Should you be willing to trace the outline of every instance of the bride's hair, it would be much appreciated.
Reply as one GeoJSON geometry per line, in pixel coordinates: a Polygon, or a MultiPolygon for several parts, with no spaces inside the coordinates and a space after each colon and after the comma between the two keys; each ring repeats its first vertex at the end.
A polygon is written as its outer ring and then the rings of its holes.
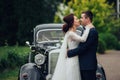
{"type": "Polygon", "coordinates": [[[74,18],[74,14],[70,14],[66,16],[63,18],[63,20],[65,23],[62,28],[63,32],[66,33],[69,29],[70,28],[73,26],[74,18]]]}

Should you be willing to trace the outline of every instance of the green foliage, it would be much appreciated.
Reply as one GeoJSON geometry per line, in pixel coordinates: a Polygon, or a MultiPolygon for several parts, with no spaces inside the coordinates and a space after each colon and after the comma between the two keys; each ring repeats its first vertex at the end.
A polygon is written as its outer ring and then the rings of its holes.
{"type": "Polygon", "coordinates": [[[110,17],[110,18],[106,20],[107,25],[106,23],[105,26],[107,26],[106,32],[110,33],[116,36],[116,37],[120,42],[120,17],[119,19],[113,18],[110,17]],[[109,22],[109,23],[108,24],[108,22],[109,22]]]}
{"type": "MultiPolygon", "coordinates": [[[[104,41],[106,45],[106,49],[117,49],[116,46],[117,45],[119,47],[117,44],[118,44],[118,41],[120,41],[120,18],[118,19],[116,19],[115,15],[114,17],[115,12],[114,5],[113,3],[110,4],[106,1],[108,0],[70,0],[66,3],[62,3],[62,7],[61,8],[61,3],[58,7],[58,9],[55,16],[54,21],[57,22],[63,22],[63,20],[62,20],[64,16],[68,14],[73,13],[79,18],[80,18],[82,12],[87,10],[91,10],[93,12],[94,16],[93,23],[97,29],[100,34],[103,33],[112,33],[110,34],[106,34],[102,35],[106,38],[103,40],[103,37],[100,37],[100,43],[103,43],[104,46],[104,41]],[[107,41],[108,39],[108,43],[107,41]]],[[[98,44],[101,45],[103,44],[98,44]]],[[[68,0],[64,0],[66,1],[68,0]]],[[[100,49],[100,46],[99,47],[100,49]]]]}
{"type": "Polygon", "coordinates": [[[98,44],[98,48],[97,52],[100,54],[104,54],[106,49],[106,45],[104,41],[101,39],[100,38],[98,44]]]}
{"type": "MultiPolygon", "coordinates": [[[[58,19],[62,17],[60,16],[65,16],[65,15],[70,13],[73,12],[76,16],[80,18],[81,15],[80,15],[82,11],[89,10],[91,10],[93,12],[94,16],[94,20],[93,21],[95,25],[99,31],[103,31],[103,27],[105,26],[103,26],[105,23],[105,19],[109,17],[110,15],[114,13],[114,9],[113,9],[112,5],[108,5],[106,1],[107,0],[72,0],[68,2],[67,5],[63,4],[62,5],[65,7],[63,8],[61,8],[61,4],[58,6],[58,11],[56,12],[55,21],[56,22],[60,20],[58,19]],[[59,18],[56,18],[57,15],[59,18]],[[68,8],[65,8],[66,6],[68,8]],[[59,14],[60,15],[57,14],[58,12],[59,14]]],[[[62,23],[62,18],[61,21],[62,23]]]]}
{"type": "Polygon", "coordinates": [[[119,41],[116,48],[118,50],[120,50],[120,41],[119,41]]]}
{"type": "Polygon", "coordinates": [[[3,72],[7,67],[8,69],[8,63],[6,59],[4,58],[0,60],[0,72],[3,72]]]}
{"type": "Polygon", "coordinates": [[[18,75],[19,69],[17,68],[13,69],[8,69],[5,71],[1,73],[0,74],[0,80],[17,80],[18,79],[18,75]]]}
{"type": "MultiPolygon", "coordinates": [[[[7,53],[8,57],[7,55],[7,59],[3,58],[1,59],[0,64],[0,70],[1,72],[4,71],[4,70],[9,68],[12,69],[17,68],[15,67],[20,66],[25,63],[25,59],[26,60],[24,56],[21,56],[13,51],[11,51],[7,53]]],[[[26,56],[27,56],[27,55],[26,54],[26,56]]]]}
{"type": "Polygon", "coordinates": [[[11,68],[16,68],[16,66],[20,66],[25,63],[25,61],[24,56],[21,56],[13,51],[9,51],[11,52],[8,52],[8,58],[7,56],[8,64],[9,64],[8,67],[11,68]]]}
{"type": "Polygon", "coordinates": [[[56,23],[60,23],[64,21],[62,20],[64,15],[66,15],[70,13],[73,13],[73,10],[69,7],[62,3],[60,3],[58,7],[58,10],[55,15],[56,15],[54,18],[54,22],[56,23]]]}
{"type": "Polygon", "coordinates": [[[6,42],[4,41],[7,41],[7,44],[10,46],[16,45],[17,42],[20,45],[24,45],[25,41],[30,40],[28,41],[32,42],[32,37],[33,39],[32,35],[33,29],[36,25],[46,23],[52,23],[54,18],[55,12],[57,8],[58,3],[62,2],[64,0],[9,0],[11,1],[5,0],[0,0],[0,37],[1,35],[0,42],[0,46],[4,46],[6,42]]]}
{"type": "Polygon", "coordinates": [[[109,49],[116,49],[118,44],[118,40],[117,39],[113,34],[109,33],[101,33],[100,35],[99,33],[100,39],[102,39],[106,44],[106,48],[109,49]]]}
{"type": "Polygon", "coordinates": [[[23,56],[28,54],[30,50],[30,48],[25,46],[3,46],[5,47],[0,47],[0,60],[2,58],[6,58],[7,59],[8,54],[7,53],[12,51],[18,54],[23,56]]]}
{"type": "Polygon", "coordinates": [[[17,47],[19,46],[11,47],[7,46],[5,47],[0,47],[0,49],[2,52],[3,53],[0,52],[0,56],[1,54],[0,59],[0,72],[2,72],[7,69],[10,68],[11,69],[12,68],[13,69],[17,67],[18,65],[18,67],[22,65],[28,61],[28,54],[29,50],[28,47],[17,47]]]}

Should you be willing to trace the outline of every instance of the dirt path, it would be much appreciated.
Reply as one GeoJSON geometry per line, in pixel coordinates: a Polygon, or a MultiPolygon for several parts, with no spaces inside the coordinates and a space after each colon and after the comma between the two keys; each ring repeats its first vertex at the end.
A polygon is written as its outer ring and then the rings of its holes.
{"type": "Polygon", "coordinates": [[[106,76],[107,80],[120,80],[120,51],[110,50],[111,51],[107,51],[106,54],[100,55],[97,56],[98,60],[99,63],[103,66],[106,73],[106,76]]]}

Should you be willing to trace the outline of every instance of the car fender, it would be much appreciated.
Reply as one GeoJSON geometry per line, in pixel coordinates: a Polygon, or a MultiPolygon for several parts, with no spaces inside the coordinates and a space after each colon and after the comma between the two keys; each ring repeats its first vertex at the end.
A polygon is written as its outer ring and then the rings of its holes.
{"type": "Polygon", "coordinates": [[[37,64],[31,63],[27,63],[23,65],[20,70],[20,74],[19,78],[21,78],[18,80],[40,80],[40,73],[36,65],[37,64]]]}

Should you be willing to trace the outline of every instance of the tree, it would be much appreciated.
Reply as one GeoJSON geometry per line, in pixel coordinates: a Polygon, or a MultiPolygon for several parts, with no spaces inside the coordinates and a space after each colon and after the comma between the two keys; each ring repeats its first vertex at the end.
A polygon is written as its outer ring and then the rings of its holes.
{"type": "Polygon", "coordinates": [[[81,12],[87,10],[91,10],[92,11],[94,15],[94,19],[93,22],[96,27],[99,31],[100,32],[104,32],[106,28],[105,25],[106,23],[105,22],[106,18],[109,18],[114,12],[114,10],[112,6],[114,5],[110,5],[105,1],[107,0],[72,0],[68,2],[66,6],[63,2],[63,5],[68,7],[66,10],[65,8],[62,10],[60,10],[61,6],[60,8],[61,4],[58,8],[58,11],[56,12],[55,21],[54,19],[55,22],[59,21],[60,23],[60,16],[61,15],[61,16],[65,16],[65,15],[70,13],[71,11],[70,10],[72,9],[75,15],[80,18],[80,16],[81,12]],[[57,13],[61,14],[60,15],[58,15],[57,13]]]}
{"type": "Polygon", "coordinates": [[[39,24],[48,23],[52,23],[54,19],[54,17],[57,7],[58,3],[62,2],[64,0],[10,0],[12,1],[6,0],[0,0],[0,37],[1,35],[0,40],[0,46],[4,46],[6,44],[11,45],[15,45],[17,41],[19,45],[24,45],[26,40],[30,40],[31,43],[33,37],[31,36],[33,36],[32,31],[35,26],[39,24]]]}
{"type": "MultiPolygon", "coordinates": [[[[54,22],[63,22],[63,20],[62,20],[64,16],[68,14],[73,13],[74,13],[79,19],[81,15],[80,15],[82,11],[91,10],[93,12],[94,16],[93,23],[97,29],[99,33],[111,33],[111,37],[112,35],[116,37],[116,41],[115,45],[116,44],[120,43],[119,40],[120,42],[120,19],[116,19],[115,14],[114,16],[115,10],[115,9],[113,5],[114,5],[113,3],[109,3],[105,0],[69,0],[69,1],[67,0],[68,2],[65,1],[65,3],[61,3],[58,7],[58,11],[56,13],[54,20],[54,22]]],[[[114,43],[110,43],[112,44],[108,44],[107,46],[114,45],[114,43]]],[[[106,34],[103,35],[107,36],[106,34]]],[[[116,45],[119,46],[120,46],[120,45],[116,45]]]]}
{"type": "Polygon", "coordinates": [[[3,45],[7,44],[6,43],[10,45],[12,45],[16,43],[17,38],[15,33],[17,32],[17,23],[19,22],[17,22],[15,13],[14,8],[14,1],[13,0],[8,3],[9,0],[1,0],[0,3],[1,3],[0,12],[0,37],[1,35],[0,40],[0,46],[3,45]]]}
{"type": "Polygon", "coordinates": [[[33,34],[33,28],[37,25],[45,23],[52,23],[53,21],[55,12],[57,8],[55,7],[59,4],[58,3],[62,1],[63,0],[57,0],[59,1],[53,0],[48,0],[50,1],[45,0],[39,1],[41,0],[31,0],[27,1],[23,0],[17,0],[16,2],[15,0],[16,7],[15,7],[16,9],[15,10],[18,17],[19,22],[18,26],[17,39],[19,40],[17,40],[20,45],[24,45],[25,41],[28,40],[31,42],[34,40],[32,40],[33,36],[32,38],[33,34]]]}

